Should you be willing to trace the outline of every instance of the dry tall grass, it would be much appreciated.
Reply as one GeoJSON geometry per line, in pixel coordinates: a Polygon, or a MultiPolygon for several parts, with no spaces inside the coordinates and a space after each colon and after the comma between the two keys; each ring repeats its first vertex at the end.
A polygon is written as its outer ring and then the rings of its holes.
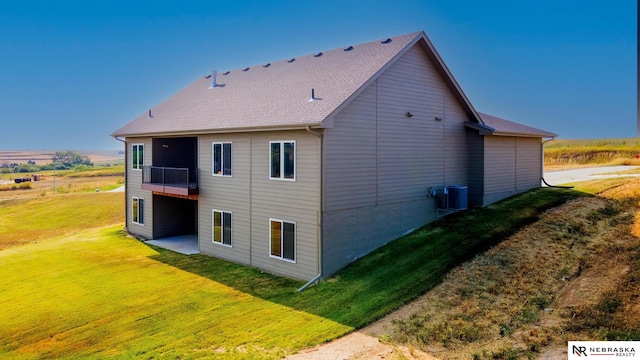
{"type": "Polygon", "coordinates": [[[636,139],[595,139],[593,140],[555,140],[546,144],[544,156],[545,165],[550,167],[557,166],[614,165],[640,165],[640,142],[636,139]]]}
{"type": "Polygon", "coordinates": [[[566,351],[566,340],[628,339],[640,335],[640,302],[636,296],[640,291],[640,243],[632,234],[640,234],[640,178],[626,184],[604,192],[598,197],[579,198],[542,215],[539,221],[527,227],[507,240],[450,273],[443,283],[420,299],[422,309],[396,322],[390,338],[400,343],[413,345],[446,359],[469,358],[481,359],[534,357],[546,351],[566,351]]]}

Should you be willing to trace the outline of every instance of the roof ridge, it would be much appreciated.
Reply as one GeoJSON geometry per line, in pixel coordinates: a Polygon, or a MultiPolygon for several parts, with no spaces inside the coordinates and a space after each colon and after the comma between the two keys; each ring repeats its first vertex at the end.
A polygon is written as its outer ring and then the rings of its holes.
{"type": "MultiPolygon", "coordinates": [[[[269,68],[275,64],[284,63],[282,62],[292,63],[302,58],[319,57],[318,54],[326,55],[326,53],[333,52],[340,50],[344,51],[350,47],[353,48],[349,51],[357,50],[360,47],[372,44],[380,41],[381,43],[387,39],[395,40],[406,37],[411,37],[412,39],[418,36],[420,34],[425,32],[422,31],[418,31],[416,32],[408,33],[385,38],[386,39],[377,39],[361,43],[351,44],[326,50],[322,50],[314,53],[310,53],[298,56],[288,58],[284,58],[273,61],[269,61],[264,63],[224,70],[218,73],[224,76],[237,72],[248,72],[244,69],[265,68],[269,68]]],[[[211,75],[208,72],[205,76],[211,75]]]]}

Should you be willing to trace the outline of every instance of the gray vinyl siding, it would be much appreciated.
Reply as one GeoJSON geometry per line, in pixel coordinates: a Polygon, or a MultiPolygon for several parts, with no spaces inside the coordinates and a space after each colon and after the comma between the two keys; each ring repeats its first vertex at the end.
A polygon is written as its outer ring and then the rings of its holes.
{"type": "Polygon", "coordinates": [[[516,194],[516,170],[515,137],[485,136],[485,183],[484,206],[516,194]]]}
{"type": "Polygon", "coordinates": [[[144,165],[151,165],[152,159],[152,143],[151,138],[126,138],[127,154],[126,164],[127,168],[127,177],[125,185],[127,189],[126,210],[126,222],[127,230],[134,236],[146,239],[153,239],[153,205],[152,192],[141,189],[142,179],[142,170],[132,170],[133,154],[132,148],[133,144],[144,144],[144,165]],[[133,197],[144,198],[144,225],[136,224],[132,223],[132,201],[133,197]]]}
{"type": "Polygon", "coordinates": [[[319,274],[319,236],[321,168],[320,163],[320,139],[311,133],[304,131],[274,131],[275,132],[252,133],[251,138],[251,243],[251,264],[274,273],[300,279],[309,280],[319,274]],[[295,263],[270,257],[269,240],[270,218],[296,223],[296,236],[295,263]],[[295,181],[269,179],[270,152],[269,147],[270,141],[282,141],[295,140],[295,181]]]}
{"type": "Polygon", "coordinates": [[[485,136],[485,183],[484,206],[489,204],[539,186],[542,172],[541,155],[541,138],[494,136],[485,136]]]}
{"type": "Polygon", "coordinates": [[[522,192],[540,186],[542,175],[542,146],[540,138],[532,138],[518,137],[516,140],[516,192],[522,192]]]}
{"type": "Polygon", "coordinates": [[[318,227],[320,204],[320,142],[317,137],[305,131],[277,131],[273,132],[208,135],[199,137],[199,228],[198,237],[201,252],[210,255],[263,269],[270,272],[298,279],[309,280],[319,273],[318,251],[319,233],[318,227]],[[270,257],[269,245],[270,218],[296,223],[296,258],[294,263],[270,257]],[[295,181],[269,179],[270,154],[269,141],[295,140],[296,166],[295,181]],[[232,177],[212,176],[212,142],[232,142],[232,177]],[[224,246],[212,242],[212,209],[232,213],[232,247],[224,246]]]}
{"type": "Polygon", "coordinates": [[[484,136],[479,135],[476,131],[467,129],[467,144],[469,148],[469,157],[468,162],[469,180],[468,184],[469,206],[483,206],[484,182],[484,136]]]}
{"type": "Polygon", "coordinates": [[[436,201],[427,196],[430,187],[440,191],[444,185],[468,185],[466,133],[463,123],[469,119],[421,48],[416,45],[390,67],[334,118],[334,128],[325,130],[325,168],[323,228],[323,275],[327,276],[352,261],[407,232],[435,219],[436,215],[436,201]],[[408,111],[414,116],[406,117],[408,111]]]}
{"type": "Polygon", "coordinates": [[[199,230],[198,235],[200,251],[206,254],[245,264],[250,264],[251,223],[250,218],[251,203],[250,174],[250,162],[251,134],[243,133],[241,134],[231,134],[209,135],[199,137],[199,212],[199,230]],[[232,243],[230,248],[213,242],[213,234],[212,213],[213,209],[232,213],[232,243]],[[232,142],[231,153],[232,176],[213,176],[212,142],[232,142]]]}
{"type": "Polygon", "coordinates": [[[325,130],[325,195],[324,210],[328,211],[373,206],[377,205],[377,159],[376,98],[377,83],[373,83],[336,116],[334,123],[336,128],[325,130]]]}

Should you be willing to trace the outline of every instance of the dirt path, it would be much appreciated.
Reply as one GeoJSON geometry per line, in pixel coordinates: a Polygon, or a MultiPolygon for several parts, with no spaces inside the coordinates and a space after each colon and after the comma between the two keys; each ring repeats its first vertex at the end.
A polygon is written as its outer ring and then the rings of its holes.
{"type": "Polygon", "coordinates": [[[382,342],[375,336],[368,334],[370,326],[360,331],[354,332],[329,343],[303,350],[297,354],[287,357],[288,360],[358,360],[381,359],[389,360],[392,359],[421,359],[430,360],[435,358],[419,350],[402,346],[394,346],[382,342]]]}

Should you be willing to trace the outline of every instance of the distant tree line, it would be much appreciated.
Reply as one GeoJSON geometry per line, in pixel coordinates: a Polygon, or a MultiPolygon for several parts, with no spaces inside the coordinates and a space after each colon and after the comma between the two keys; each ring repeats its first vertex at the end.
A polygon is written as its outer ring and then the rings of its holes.
{"type": "Polygon", "coordinates": [[[47,170],[65,170],[79,168],[94,167],[88,156],[74,151],[58,151],[53,155],[51,163],[39,165],[34,161],[30,160],[26,163],[22,163],[0,164],[0,173],[29,173],[47,170]]]}

